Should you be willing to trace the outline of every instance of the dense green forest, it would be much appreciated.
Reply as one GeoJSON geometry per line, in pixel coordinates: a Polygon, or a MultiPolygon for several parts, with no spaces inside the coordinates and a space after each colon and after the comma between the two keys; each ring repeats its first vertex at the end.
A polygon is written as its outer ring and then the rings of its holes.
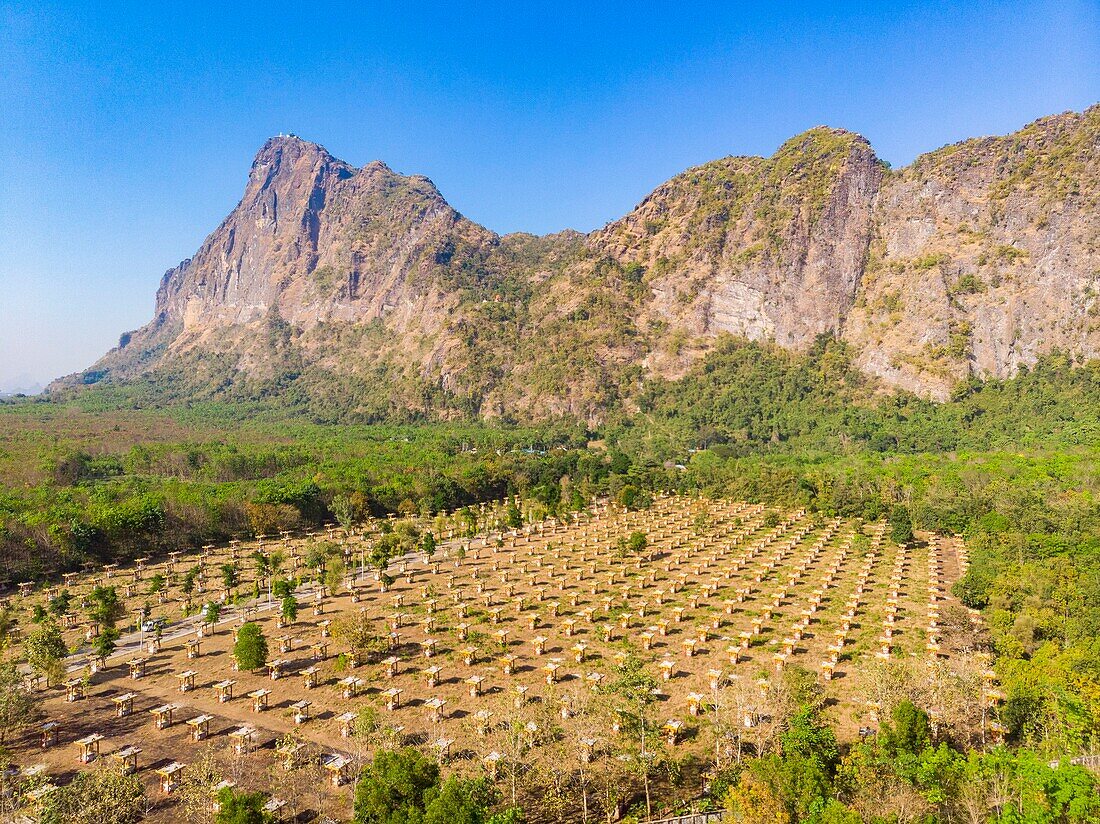
{"type": "MultiPolygon", "coordinates": [[[[637,507],[658,490],[719,495],[871,520],[907,512],[915,529],[963,534],[970,546],[972,567],[956,591],[968,605],[985,611],[1007,699],[1003,713],[1011,745],[1026,745],[1025,753],[973,756],[940,752],[934,742],[909,743],[902,759],[896,744],[868,743],[840,758],[830,756],[812,798],[836,798],[866,770],[926,795],[936,769],[956,777],[1011,774],[1036,797],[1085,779],[1046,768],[1044,758],[1100,748],[1100,365],[1051,355],[1010,381],[970,381],[942,405],[901,394],[885,394],[853,368],[842,344],[824,338],[806,354],[728,339],[683,381],[646,383],[632,404],[622,404],[599,432],[567,419],[528,427],[474,420],[392,424],[317,423],[260,399],[246,403],[146,408],[137,395],[92,390],[60,403],[24,398],[0,405],[0,545],[6,576],[17,579],[46,575],[88,560],[127,557],[229,538],[394,513],[437,513],[515,494],[525,497],[533,514],[566,514],[603,495],[637,507]]],[[[738,778],[730,792],[746,804],[762,794],[811,791],[783,785],[780,766],[764,764],[738,778]]],[[[1084,821],[1096,818],[1020,813],[1003,821],[1084,821]]],[[[829,820],[826,802],[789,820],[829,820]]]]}

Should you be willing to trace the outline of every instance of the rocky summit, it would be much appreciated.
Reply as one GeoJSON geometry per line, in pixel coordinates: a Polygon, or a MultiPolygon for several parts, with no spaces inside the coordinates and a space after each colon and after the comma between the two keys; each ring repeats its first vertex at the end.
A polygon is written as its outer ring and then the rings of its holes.
{"type": "Polygon", "coordinates": [[[610,408],[629,404],[647,378],[684,376],[725,334],[802,350],[824,334],[844,340],[856,365],[883,385],[941,400],[969,376],[1006,378],[1055,349],[1086,359],[1100,356],[1100,105],[1084,111],[1043,118],[1008,136],[971,139],[921,156],[904,169],[890,169],[860,135],[818,127],[790,139],[770,157],[728,157],[689,170],[661,185],[628,214],[591,234],[498,235],[458,214],[426,177],[400,175],[378,161],[356,169],[297,136],[272,138],[256,154],[242,200],[192,257],[165,273],[157,292],[155,317],[86,371],[54,383],[51,391],[155,380],[159,392],[171,399],[245,396],[318,398],[371,418],[396,412],[536,419],[567,415],[598,422],[610,408]]]}

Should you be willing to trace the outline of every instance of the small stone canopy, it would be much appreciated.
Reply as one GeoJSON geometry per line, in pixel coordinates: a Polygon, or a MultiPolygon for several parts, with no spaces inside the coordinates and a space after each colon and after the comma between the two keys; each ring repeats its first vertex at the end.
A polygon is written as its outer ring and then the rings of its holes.
{"type": "Polygon", "coordinates": [[[129,692],[124,694],[112,697],[112,701],[115,705],[116,717],[122,718],[131,714],[133,710],[133,705],[135,697],[135,693],[129,692]]]}
{"type": "Polygon", "coordinates": [[[250,752],[257,732],[255,728],[247,725],[233,730],[228,734],[234,745],[235,750],[239,754],[250,752]]]}
{"type": "Polygon", "coordinates": [[[173,722],[173,714],[178,709],[176,705],[172,704],[167,704],[148,710],[154,719],[154,725],[158,730],[162,730],[171,726],[173,722]]]}
{"type": "Polygon", "coordinates": [[[193,670],[187,670],[177,674],[176,677],[180,681],[179,690],[182,692],[187,692],[193,690],[195,685],[195,680],[197,673],[193,670]]]}
{"type": "Polygon", "coordinates": [[[111,754],[112,758],[120,763],[123,772],[128,774],[136,771],[137,757],[143,750],[132,745],[128,745],[111,754]]]}
{"type": "Polygon", "coordinates": [[[344,698],[351,698],[356,696],[360,690],[365,685],[365,681],[355,676],[348,676],[341,679],[337,682],[341,689],[341,693],[344,698]]]}
{"type": "Polygon", "coordinates": [[[58,741],[58,736],[59,722],[53,721],[47,721],[41,725],[41,745],[44,749],[56,744],[58,741]]]}
{"type": "Polygon", "coordinates": [[[329,753],[322,758],[322,766],[330,772],[333,784],[337,787],[341,786],[347,779],[348,770],[350,763],[349,759],[340,754],[334,753],[329,753]]]}
{"type": "Polygon", "coordinates": [[[252,707],[254,712],[260,712],[268,709],[268,699],[271,693],[268,689],[258,689],[247,694],[252,700],[252,707]]]}
{"type": "Polygon", "coordinates": [[[358,715],[354,712],[346,712],[336,717],[336,720],[340,725],[341,736],[347,738],[353,734],[358,715]]]}
{"type": "Polygon", "coordinates": [[[173,762],[156,770],[156,774],[161,777],[161,784],[162,790],[166,793],[170,793],[178,787],[184,769],[184,765],[178,762],[173,762]]]}
{"type": "Polygon", "coordinates": [[[65,686],[67,693],[67,702],[73,702],[84,698],[85,690],[83,681],[79,679],[74,679],[65,682],[65,686]]]}
{"type": "Polygon", "coordinates": [[[104,740],[104,736],[98,733],[94,733],[80,739],[75,742],[80,751],[78,759],[81,763],[89,763],[99,756],[100,752],[100,742],[104,740]]]}
{"type": "Polygon", "coordinates": [[[287,802],[272,796],[264,805],[262,809],[267,815],[272,817],[272,819],[276,819],[280,811],[286,806],[287,802]]]}
{"type": "Polygon", "coordinates": [[[310,666],[301,670],[300,673],[303,678],[303,687],[306,689],[313,689],[317,684],[317,677],[320,671],[318,667],[314,666],[310,666]]]}
{"type": "Polygon", "coordinates": [[[426,701],[424,704],[430,711],[430,719],[436,722],[441,721],[443,717],[443,711],[447,700],[435,697],[426,701]]]}
{"type": "Polygon", "coordinates": [[[313,702],[303,699],[291,704],[290,707],[294,712],[294,717],[295,723],[303,723],[310,718],[309,709],[313,702]]]}
{"type": "Polygon", "coordinates": [[[403,689],[392,687],[382,692],[382,694],[386,701],[387,710],[396,710],[400,704],[401,696],[403,689]]]}
{"type": "Polygon", "coordinates": [[[24,797],[31,810],[37,810],[42,804],[47,796],[59,788],[52,783],[48,783],[26,793],[24,797]]]}
{"type": "Polygon", "coordinates": [[[234,680],[225,680],[212,685],[219,703],[225,703],[233,698],[233,689],[236,683],[234,680]]]}
{"type": "Polygon", "coordinates": [[[213,716],[206,714],[202,714],[193,718],[186,720],[185,724],[191,727],[191,736],[194,741],[199,741],[205,739],[209,732],[209,723],[213,720],[213,716]]]}

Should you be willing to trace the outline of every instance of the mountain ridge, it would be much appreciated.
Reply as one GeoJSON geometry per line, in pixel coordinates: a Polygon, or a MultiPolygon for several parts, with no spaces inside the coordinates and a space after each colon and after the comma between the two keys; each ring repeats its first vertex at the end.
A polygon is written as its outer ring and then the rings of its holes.
{"type": "Polygon", "coordinates": [[[195,253],[161,278],[154,319],[85,371],[53,383],[54,393],[95,383],[163,382],[174,398],[299,393],[376,416],[403,409],[445,416],[464,414],[538,419],[562,414],[597,422],[612,408],[629,405],[646,379],[681,377],[726,334],[803,350],[822,334],[839,338],[851,348],[856,366],[886,386],[940,399],[971,376],[1003,378],[1055,348],[1087,359],[1100,356],[1099,304],[1100,105],[1043,118],[1007,136],[968,139],[920,156],[903,169],[891,170],[858,133],[820,126],[790,138],[768,158],[731,156],[693,167],[657,187],[627,214],[590,233],[497,234],[459,214],[426,176],[398,174],[378,160],[356,169],[315,143],[291,136],[268,139],[256,155],[240,202],[195,253]]]}

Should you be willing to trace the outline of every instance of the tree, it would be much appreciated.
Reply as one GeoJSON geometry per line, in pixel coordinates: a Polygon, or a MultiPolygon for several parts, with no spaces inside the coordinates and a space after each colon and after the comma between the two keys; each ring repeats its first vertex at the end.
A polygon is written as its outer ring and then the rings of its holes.
{"type": "Polygon", "coordinates": [[[409,824],[422,821],[427,804],[426,796],[439,785],[439,767],[416,749],[406,748],[401,750],[380,752],[361,774],[357,784],[354,804],[356,824],[409,824]]]}
{"type": "Polygon", "coordinates": [[[49,610],[55,617],[59,617],[67,613],[70,609],[72,598],[68,590],[62,590],[58,595],[50,599],[48,605],[49,610]]]}
{"type": "Polygon", "coordinates": [[[189,596],[193,593],[197,580],[202,570],[199,566],[194,566],[187,571],[182,578],[180,587],[183,594],[189,596]]]}
{"type": "Polygon", "coordinates": [[[736,820],[742,824],[790,824],[790,818],[784,805],[770,786],[751,772],[745,771],[740,777],[739,781],[731,787],[725,801],[726,808],[734,814],[736,820]]]}
{"type": "Polygon", "coordinates": [[[123,774],[120,770],[101,768],[96,770],[78,772],[70,783],[48,794],[43,801],[39,821],[43,824],[131,824],[140,820],[146,810],[146,801],[142,784],[136,776],[123,774]]]}
{"type": "Polygon", "coordinates": [[[434,534],[430,531],[425,531],[422,538],[421,545],[421,549],[424,553],[426,557],[430,558],[435,554],[437,547],[437,543],[434,534]]]}
{"type": "Polygon", "coordinates": [[[16,621],[13,609],[8,605],[0,606],[0,651],[4,650],[11,644],[14,631],[16,627],[16,621]]]}
{"type": "Polygon", "coordinates": [[[285,623],[295,623],[298,613],[298,603],[294,595],[288,594],[281,600],[281,615],[285,623]]]}
{"type": "Polygon", "coordinates": [[[28,664],[37,673],[45,677],[48,686],[63,677],[64,669],[62,662],[69,652],[64,642],[60,627],[53,620],[48,620],[29,634],[23,645],[28,664]]]}
{"type": "Polygon", "coordinates": [[[115,651],[121,632],[113,625],[101,629],[99,633],[92,641],[92,649],[96,656],[100,658],[106,659],[115,651]]]}
{"type": "Polygon", "coordinates": [[[267,799],[262,792],[251,792],[237,791],[230,787],[226,787],[218,792],[218,799],[220,808],[215,819],[216,824],[268,824],[274,820],[272,816],[263,809],[267,799]]]}
{"type": "Polygon", "coordinates": [[[356,509],[352,500],[349,496],[341,494],[334,496],[329,506],[330,510],[340,524],[345,530],[350,529],[354,522],[356,517],[356,509]]]}
{"type": "Polygon", "coordinates": [[[216,602],[208,602],[205,607],[203,613],[203,620],[207,623],[214,627],[219,619],[221,611],[221,606],[216,602]]]}
{"type": "Polygon", "coordinates": [[[884,724],[882,730],[883,748],[890,754],[904,753],[916,755],[929,745],[931,737],[929,715],[906,698],[895,706],[891,714],[892,724],[884,724]]]}
{"type": "Polygon", "coordinates": [[[436,792],[431,794],[423,819],[424,824],[486,824],[491,805],[497,800],[498,793],[489,780],[485,778],[473,779],[462,779],[451,775],[436,792]]]}
{"type": "Polygon", "coordinates": [[[522,814],[516,807],[498,817],[490,817],[489,810],[498,797],[497,791],[487,779],[461,779],[453,775],[441,784],[438,766],[417,750],[407,749],[379,752],[361,774],[356,790],[355,805],[355,824],[478,824],[522,824],[522,814]]]}
{"type": "Polygon", "coordinates": [[[620,538],[617,547],[617,557],[624,558],[631,555],[640,554],[647,546],[648,542],[644,533],[639,531],[634,531],[629,536],[620,538]]]}
{"type": "Polygon", "coordinates": [[[17,733],[37,717],[41,701],[39,697],[31,688],[23,674],[13,661],[2,661],[0,665],[0,748],[9,736],[17,733]]]}
{"type": "Polygon", "coordinates": [[[358,659],[362,659],[372,652],[378,651],[383,648],[383,638],[375,630],[374,622],[368,616],[365,610],[360,611],[338,619],[332,623],[332,633],[334,637],[344,642],[352,656],[358,659]]]}
{"type": "Polygon", "coordinates": [[[268,649],[267,641],[259,624],[252,622],[247,622],[239,628],[233,654],[238,666],[242,670],[254,670],[262,667],[267,663],[268,649]]]}
{"type": "Polygon", "coordinates": [[[521,527],[523,522],[522,513],[518,505],[513,501],[507,505],[505,516],[505,525],[514,529],[521,527]]]}
{"type": "Polygon", "coordinates": [[[330,593],[335,594],[339,591],[344,581],[346,570],[343,560],[338,557],[328,562],[324,575],[324,581],[330,593]]]}
{"type": "Polygon", "coordinates": [[[895,504],[892,509],[889,517],[891,540],[900,545],[911,543],[914,539],[910,514],[908,508],[902,504],[895,504]]]}
{"type": "Polygon", "coordinates": [[[617,709],[624,722],[624,731],[629,735],[633,745],[629,753],[629,759],[633,767],[642,779],[645,793],[647,818],[652,818],[652,804],[650,788],[650,776],[658,755],[658,745],[654,738],[656,731],[649,717],[650,707],[656,700],[654,693],[658,684],[650,674],[646,673],[640,660],[631,655],[618,668],[617,677],[610,686],[611,693],[619,699],[617,709]]]}
{"type": "MultiPolygon", "coordinates": [[[[89,612],[91,619],[104,627],[113,627],[117,621],[126,615],[125,606],[119,598],[114,587],[96,586],[90,596],[91,606],[89,612]]],[[[163,576],[159,576],[162,580],[163,587],[163,576]]]]}
{"type": "Polygon", "coordinates": [[[236,565],[231,563],[226,563],[221,566],[223,585],[226,590],[231,590],[237,586],[239,582],[238,570],[236,565]]]}

